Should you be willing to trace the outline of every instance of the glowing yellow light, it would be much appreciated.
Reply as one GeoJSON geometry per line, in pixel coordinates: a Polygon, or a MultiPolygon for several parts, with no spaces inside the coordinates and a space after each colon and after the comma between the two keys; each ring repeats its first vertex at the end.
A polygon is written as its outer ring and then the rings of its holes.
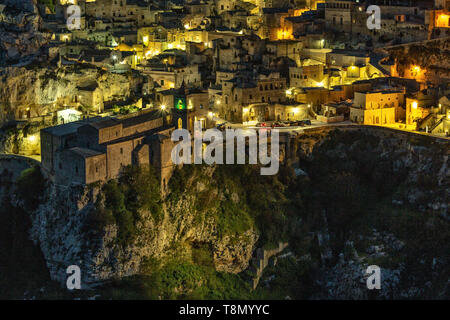
{"type": "Polygon", "coordinates": [[[293,110],[294,114],[297,114],[299,112],[299,108],[294,108],[293,110]]]}
{"type": "Polygon", "coordinates": [[[418,105],[418,104],[415,100],[412,104],[412,108],[415,109],[417,109],[418,105]]]}
{"type": "Polygon", "coordinates": [[[143,36],[143,42],[146,47],[148,45],[149,37],[147,36],[143,36]]]}
{"type": "Polygon", "coordinates": [[[286,95],[291,95],[292,94],[292,90],[289,89],[285,91],[286,95]]]}
{"type": "Polygon", "coordinates": [[[324,87],[324,82],[322,81],[323,82],[318,82],[317,85],[319,87],[324,87]]]}
{"type": "Polygon", "coordinates": [[[289,30],[285,30],[281,28],[280,27],[277,31],[277,38],[278,40],[293,39],[292,33],[289,30]]]}
{"type": "Polygon", "coordinates": [[[38,138],[34,135],[30,135],[32,136],[28,136],[28,137],[29,142],[33,142],[32,143],[36,141],[37,139],[38,138]]]}
{"type": "Polygon", "coordinates": [[[244,108],[243,111],[243,113],[247,113],[249,111],[248,108],[244,108]]]}
{"type": "Polygon", "coordinates": [[[160,109],[164,111],[166,108],[166,106],[165,105],[161,105],[160,108],[160,109]]]}
{"type": "Polygon", "coordinates": [[[212,118],[214,114],[212,113],[214,112],[209,112],[208,114],[210,118],[212,118]]]}
{"type": "Polygon", "coordinates": [[[301,16],[304,12],[308,10],[309,9],[296,9],[295,11],[294,9],[294,14],[292,15],[297,16],[301,16]]]}
{"type": "Polygon", "coordinates": [[[173,48],[173,44],[168,44],[168,49],[172,49],[173,48]]]}
{"type": "Polygon", "coordinates": [[[184,27],[185,29],[189,29],[189,24],[185,24],[184,27]]]}
{"type": "Polygon", "coordinates": [[[217,100],[217,104],[220,105],[221,104],[221,100],[217,100]]]}
{"type": "Polygon", "coordinates": [[[448,118],[450,121],[450,114],[448,114],[447,116],[447,120],[448,118]]]}
{"type": "Polygon", "coordinates": [[[450,16],[446,14],[442,14],[437,17],[436,26],[439,27],[444,27],[449,28],[450,26],[449,22],[450,18],[450,16]]]}

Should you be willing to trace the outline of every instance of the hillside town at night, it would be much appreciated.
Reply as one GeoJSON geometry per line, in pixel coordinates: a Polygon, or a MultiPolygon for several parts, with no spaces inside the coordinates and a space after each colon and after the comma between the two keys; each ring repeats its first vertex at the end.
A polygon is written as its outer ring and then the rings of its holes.
{"type": "Polygon", "coordinates": [[[450,299],[448,268],[450,170],[448,166],[450,127],[450,0],[0,0],[0,226],[0,249],[0,295],[4,299],[169,299],[219,300],[238,299],[314,300],[331,299],[450,299]],[[381,268],[381,287],[371,288],[367,279],[373,266],[381,268]],[[270,164],[265,153],[268,149],[272,167],[277,160],[275,176],[260,175],[260,168],[270,164]],[[182,131],[191,139],[186,150],[174,135],[182,131]],[[209,153],[215,164],[195,158],[194,153],[209,153]],[[81,272],[70,288],[66,277],[81,272]],[[174,151],[187,162],[174,162],[174,151]],[[20,259],[17,249],[27,253],[20,259]]]}

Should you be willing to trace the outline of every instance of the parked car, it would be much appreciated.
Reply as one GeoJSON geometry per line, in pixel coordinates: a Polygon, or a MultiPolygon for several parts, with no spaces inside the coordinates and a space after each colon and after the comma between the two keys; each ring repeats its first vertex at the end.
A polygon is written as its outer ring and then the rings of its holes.
{"type": "Polygon", "coordinates": [[[277,127],[285,127],[285,125],[281,122],[275,122],[272,124],[272,128],[277,127]]]}
{"type": "Polygon", "coordinates": [[[217,129],[222,130],[224,130],[226,125],[226,121],[225,123],[222,123],[217,125],[217,129]]]}
{"type": "Polygon", "coordinates": [[[301,126],[304,124],[300,121],[290,121],[290,126],[301,126]]]}

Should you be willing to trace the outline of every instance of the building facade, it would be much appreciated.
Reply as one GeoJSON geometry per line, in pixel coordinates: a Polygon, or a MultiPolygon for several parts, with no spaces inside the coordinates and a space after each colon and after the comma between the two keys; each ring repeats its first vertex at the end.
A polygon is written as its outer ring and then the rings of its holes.
{"type": "Polygon", "coordinates": [[[83,120],[41,130],[41,146],[42,166],[54,179],[57,184],[89,184],[101,181],[105,181],[119,177],[123,168],[130,165],[150,165],[156,169],[164,187],[171,174],[173,168],[170,156],[173,145],[170,139],[170,134],[174,127],[165,124],[166,120],[158,109],[133,117],[120,119],[112,118],[98,118],[83,120]]]}

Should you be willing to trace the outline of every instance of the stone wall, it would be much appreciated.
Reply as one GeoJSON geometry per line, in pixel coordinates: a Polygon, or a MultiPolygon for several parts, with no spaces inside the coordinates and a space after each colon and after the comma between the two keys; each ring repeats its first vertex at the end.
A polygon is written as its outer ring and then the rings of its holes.
{"type": "Polygon", "coordinates": [[[284,243],[280,242],[277,248],[269,250],[265,250],[261,248],[258,248],[255,253],[256,255],[252,260],[252,265],[255,269],[255,277],[251,281],[251,283],[253,290],[256,289],[257,286],[265,268],[266,268],[269,263],[269,259],[274,256],[282,252],[288,245],[288,243],[284,243]]]}

